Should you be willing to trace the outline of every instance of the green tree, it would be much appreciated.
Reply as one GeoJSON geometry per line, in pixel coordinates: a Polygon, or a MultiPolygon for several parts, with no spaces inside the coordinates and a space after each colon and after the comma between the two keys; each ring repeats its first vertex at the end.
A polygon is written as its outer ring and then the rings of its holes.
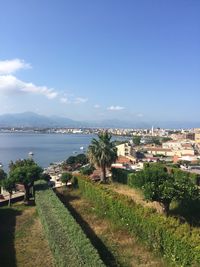
{"type": "Polygon", "coordinates": [[[62,174],[61,179],[62,183],[65,183],[67,186],[67,182],[69,182],[72,178],[73,177],[71,173],[70,172],[66,172],[62,174]]]}
{"type": "Polygon", "coordinates": [[[78,154],[76,157],[75,162],[79,164],[84,165],[88,163],[88,159],[85,154],[78,154]]]}
{"type": "Polygon", "coordinates": [[[42,173],[41,175],[41,179],[47,182],[49,182],[51,180],[51,176],[47,173],[42,173]]]}
{"type": "Polygon", "coordinates": [[[161,145],[160,138],[158,137],[152,137],[152,143],[156,145],[161,145]]]}
{"type": "Polygon", "coordinates": [[[4,171],[4,170],[0,168],[0,195],[1,193],[1,187],[4,180],[6,179],[7,175],[4,171]]]}
{"type": "Polygon", "coordinates": [[[5,190],[9,193],[9,197],[8,206],[11,206],[11,199],[13,191],[15,188],[15,181],[14,183],[13,179],[9,178],[7,178],[3,180],[3,186],[5,190]]]}
{"type": "Polygon", "coordinates": [[[105,131],[106,132],[99,133],[98,136],[98,140],[94,138],[89,146],[87,155],[91,164],[100,168],[102,173],[101,178],[101,182],[105,182],[106,180],[106,168],[110,168],[112,163],[116,162],[117,156],[117,149],[113,141],[111,141],[112,135],[105,131]]]}
{"type": "Polygon", "coordinates": [[[191,200],[195,200],[199,198],[199,190],[197,186],[186,176],[169,173],[167,169],[164,165],[160,164],[155,164],[145,165],[144,170],[137,175],[136,173],[137,178],[142,180],[140,186],[142,186],[144,193],[145,198],[152,201],[157,201],[163,206],[163,210],[166,215],[168,215],[170,207],[172,200],[185,201],[191,200]]]}
{"type": "Polygon", "coordinates": [[[141,137],[142,136],[134,136],[132,139],[134,144],[136,145],[140,145],[141,137]]]}
{"type": "Polygon", "coordinates": [[[27,201],[29,201],[30,195],[30,188],[33,187],[35,181],[39,179],[41,176],[43,169],[40,167],[31,159],[26,159],[24,160],[19,160],[14,163],[13,162],[10,166],[9,178],[10,178],[16,183],[18,183],[24,185],[25,192],[25,196],[24,200],[27,201]]]}
{"type": "Polygon", "coordinates": [[[67,164],[72,165],[76,163],[76,157],[75,156],[72,156],[68,157],[68,159],[66,161],[67,164]]]}

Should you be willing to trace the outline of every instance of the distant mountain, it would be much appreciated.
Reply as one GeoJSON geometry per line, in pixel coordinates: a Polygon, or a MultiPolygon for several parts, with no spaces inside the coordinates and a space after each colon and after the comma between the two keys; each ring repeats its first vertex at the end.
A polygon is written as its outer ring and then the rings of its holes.
{"type": "Polygon", "coordinates": [[[25,113],[8,114],[0,115],[0,127],[36,127],[40,128],[59,127],[86,127],[119,128],[151,128],[153,124],[154,127],[178,129],[183,128],[191,128],[200,127],[200,122],[183,122],[177,121],[155,122],[129,121],[116,119],[112,119],[99,121],[78,121],[70,119],[65,117],[55,116],[50,117],[41,115],[31,112],[23,112],[25,113]]]}
{"type": "Polygon", "coordinates": [[[41,115],[31,112],[24,112],[26,113],[8,114],[0,115],[0,127],[66,127],[76,127],[81,126],[81,123],[67,118],[64,118],[55,116],[49,117],[41,115]]]}

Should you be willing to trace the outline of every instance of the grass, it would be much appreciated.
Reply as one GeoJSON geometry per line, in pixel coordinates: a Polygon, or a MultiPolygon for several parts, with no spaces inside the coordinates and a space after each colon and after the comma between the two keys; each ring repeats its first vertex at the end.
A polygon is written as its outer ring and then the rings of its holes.
{"type": "Polygon", "coordinates": [[[41,267],[45,266],[52,267],[54,266],[53,259],[47,242],[43,233],[43,230],[34,206],[26,206],[22,203],[13,205],[11,208],[0,208],[0,234],[1,238],[0,247],[0,258],[1,266],[8,267],[25,267],[29,266],[30,267],[34,266],[41,267]]]}
{"type": "Polygon", "coordinates": [[[162,258],[156,256],[143,245],[144,244],[139,243],[137,239],[132,237],[126,230],[123,230],[116,226],[114,222],[102,217],[91,203],[82,196],[80,190],[75,190],[59,189],[59,197],[68,208],[72,214],[81,226],[93,244],[99,252],[102,259],[107,266],[122,266],[127,267],[134,266],[161,267],[166,267],[170,264],[166,264],[162,258]]]}

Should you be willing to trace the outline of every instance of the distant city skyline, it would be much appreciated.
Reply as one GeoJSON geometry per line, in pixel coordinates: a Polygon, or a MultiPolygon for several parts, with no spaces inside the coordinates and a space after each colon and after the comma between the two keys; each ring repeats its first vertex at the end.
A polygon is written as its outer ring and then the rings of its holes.
{"type": "Polygon", "coordinates": [[[200,113],[199,107],[200,89],[200,1],[177,0],[164,2],[158,1],[120,1],[116,0],[88,1],[40,0],[22,1],[6,0],[1,5],[0,25],[2,29],[0,39],[0,114],[31,111],[44,115],[56,115],[70,118],[76,120],[96,120],[115,119],[140,122],[156,121],[199,121],[200,113]]]}

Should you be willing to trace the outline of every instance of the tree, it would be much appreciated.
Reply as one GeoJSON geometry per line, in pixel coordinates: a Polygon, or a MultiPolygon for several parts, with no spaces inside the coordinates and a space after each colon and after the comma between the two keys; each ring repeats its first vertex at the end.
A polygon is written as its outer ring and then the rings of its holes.
{"type": "Polygon", "coordinates": [[[62,174],[61,179],[62,183],[65,183],[67,186],[67,184],[72,178],[72,174],[70,172],[66,172],[62,174]]]}
{"type": "Polygon", "coordinates": [[[134,144],[138,146],[139,144],[140,146],[141,136],[134,136],[133,139],[132,139],[134,144]]]}
{"type": "Polygon", "coordinates": [[[174,197],[176,192],[173,185],[173,176],[169,174],[168,173],[166,168],[160,164],[154,164],[150,165],[146,165],[146,166],[142,172],[141,171],[140,178],[142,175],[143,179],[143,189],[145,198],[152,201],[158,201],[163,207],[163,209],[164,213],[168,214],[169,210],[170,204],[174,197]]]}
{"type": "Polygon", "coordinates": [[[0,195],[1,193],[1,186],[4,180],[6,179],[7,175],[4,171],[4,170],[0,168],[0,195]]]}
{"type": "Polygon", "coordinates": [[[75,162],[79,164],[84,165],[88,163],[88,160],[85,154],[78,154],[76,157],[75,162]]]}
{"type": "Polygon", "coordinates": [[[156,145],[161,145],[160,138],[158,137],[152,137],[152,143],[156,145]]]}
{"type": "Polygon", "coordinates": [[[5,190],[9,193],[9,200],[8,205],[10,208],[11,204],[11,201],[12,193],[15,188],[15,183],[11,178],[7,178],[3,180],[3,186],[5,190]]]}
{"type": "Polygon", "coordinates": [[[70,156],[66,161],[67,164],[72,165],[76,163],[76,157],[74,156],[70,156]]]}
{"type": "Polygon", "coordinates": [[[106,168],[110,168],[112,163],[116,162],[117,156],[117,149],[113,141],[111,141],[112,135],[105,131],[106,132],[99,133],[98,136],[98,140],[94,138],[89,146],[87,155],[91,164],[93,164],[101,169],[102,174],[101,177],[101,182],[105,182],[106,180],[106,168]]]}
{"type": "Polygon", "coordinates": [[[173,173],[169,173],[167,169],[164,165],[158,163],[156,164],[151,164],[145,165],[144,170],[135,176],[140,179],[142,188],[143,189],[145,198],[152,201],[157,201],[163,206],[163,210],[166,215],[168,215],[170,207],[172,200],[185,201],[198,199],[199,195],[199,190],[197,186],[189,179],[186,174],[185,177],[183,174],[179,175],[173,173]]]}
{"type": "Polygon", "coordinates": [[[47,182],[49,182],[51,180],[51,176],[47,173],[42,173],[41,175],[41,179],[47,182]]]}
{"type": "Polygon", "coordinates": [[[37,165],[32,159],[27,159],[23,160],[19,160],[14,163],[13,162],[10,166],[9,178],[10,178],[16,183],[18,183],[24,185],[25,192],[25,196],[24,200],[27,201],[29,201],[30,195],[30,188],[33,187],[35,181],[39,179],[41,176],[42,170],[43,172],[42,168],[37,165]]]}

